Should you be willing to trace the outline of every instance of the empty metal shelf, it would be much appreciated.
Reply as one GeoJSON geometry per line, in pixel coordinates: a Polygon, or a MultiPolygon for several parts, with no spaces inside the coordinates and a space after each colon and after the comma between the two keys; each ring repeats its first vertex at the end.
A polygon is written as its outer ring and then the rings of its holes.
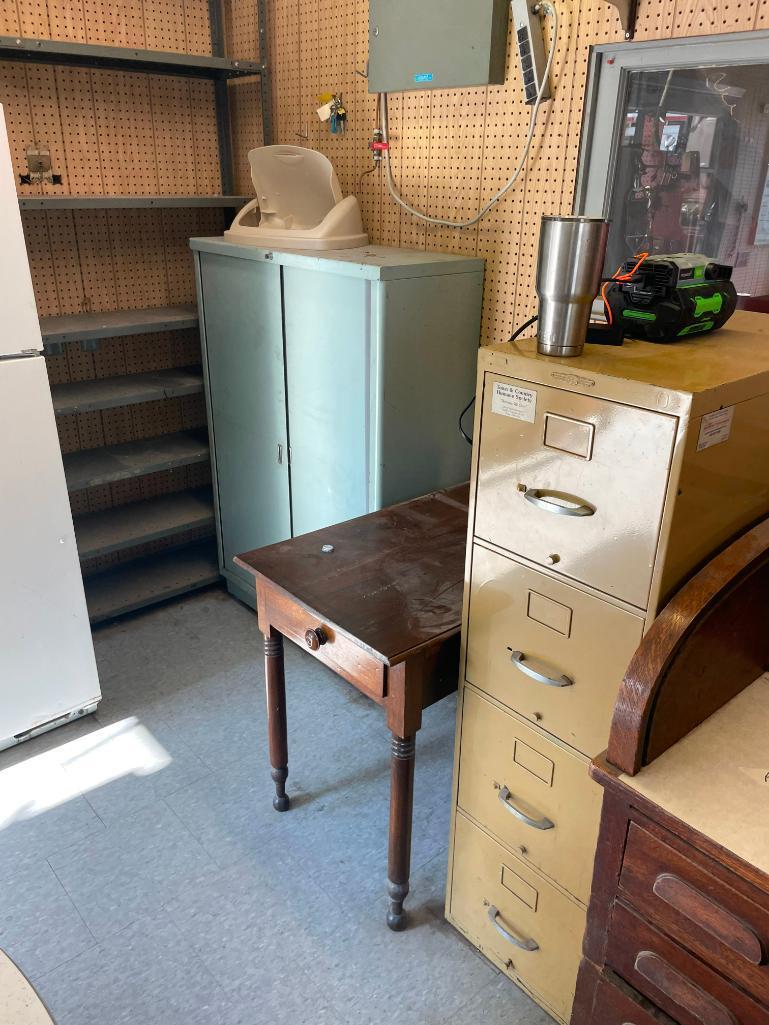
{"type": "Polygon", "coordinates": [[[180,330],[195,327],[198,322],[197,307],[190,305],[156,307],[134,310],[111,311],[46,317],[39,319],[43,341],[47,343],[58,343],[117,337],[171,330],[180,330]]]}
{"type": "Polygon", "coordinates": [[[0,58],[91,67],[105,67],[124,70],[227,79],[261,74],[262,68],[260,62],[139,48],[119,47],[57,40],[0,36],[0,58]]]}
{"type": "Polygon", "coordinates": [[[205,540],[182,548],[159,552],[86,577],[84,581],[89,617],[93,623],[103,621],[214,583],[220,579],[215,541],[205,540]]]}
{"type": "Polygon", "coordinates": [[[63,456],[65,474],[69,491],[75,491],[94,486],[195,463],[207,461],[209,457],[209,445],[205,429],[182,432],[131,442],[68,453],[63,456]]]}
{"type": "Polygon", "coordinates": [[[203,386],[202,371],[198,368],[175,368],[150,372],[54,385],[51,388],[54,410],[57,415],[85,412],[194,394],[202,392],[203,386]]]}
{"type": "Polygon", "coordinates": [[[145,208],[198,207],[217,207],[236,208],[242,206],[252,197],[229,195],[75,195],[29,195],[19,196],[20,210],[63,209],[145,208]]]}
{"type": "Polygon", "coordinates": [[[79,556],[84,560],[108,554],[152,541],[177,535],[189,530],[206,528],[213,534],[215,524],[212,491],[209,486],[188,491],[169,494],[97,512],[82,514],[74,518],[79,556]]]}

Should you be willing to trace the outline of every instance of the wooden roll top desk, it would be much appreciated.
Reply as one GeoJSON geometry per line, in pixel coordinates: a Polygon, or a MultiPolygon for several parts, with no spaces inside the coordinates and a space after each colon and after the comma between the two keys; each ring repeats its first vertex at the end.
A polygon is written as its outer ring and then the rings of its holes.
{"type": "Polygon", "coordinates": [[[651,627],[629,666],[617,701],[607,755],[594,761],[590,772],[605,790],[592,894],[572,1025],[769,1025],[769,673],[769,523],[767,519],[716,557],[680,591],[651,627]]]}

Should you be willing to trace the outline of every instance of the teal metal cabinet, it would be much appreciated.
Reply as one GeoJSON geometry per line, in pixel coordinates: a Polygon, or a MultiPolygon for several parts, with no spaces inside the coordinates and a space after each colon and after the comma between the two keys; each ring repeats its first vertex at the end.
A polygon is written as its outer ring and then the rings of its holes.
{"type": "Polygon", "coordinates": [[[457,416],[474,391],[483,284],[483,260],[374,246],[332,253],[281,252],[207,238],[190,240],[195,256],[218,528],[220,567],[232,592],[253,606],[253,585],[232,561],[234,554],[327,526],[468,479],[470,450],[457,430],[457,416]]]}

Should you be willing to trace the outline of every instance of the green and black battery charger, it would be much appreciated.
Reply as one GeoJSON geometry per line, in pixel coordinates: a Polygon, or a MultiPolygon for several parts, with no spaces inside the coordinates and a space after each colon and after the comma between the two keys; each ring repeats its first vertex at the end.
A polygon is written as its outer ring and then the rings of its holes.
{"type": "MultiPolygon", "coordinates": [[[[648,256],[630,279],[612,281],[605,292],[614,321],[628,336],[653,342],[670,342],[712,331],[722,327],[733,314],[737,303],[737,292],[731,280],[732,268],[698,254],[674,254],[648,256]]],[[[627,261],[617,276],[630,273],[636,265],[637,257],[627,261]]]]}

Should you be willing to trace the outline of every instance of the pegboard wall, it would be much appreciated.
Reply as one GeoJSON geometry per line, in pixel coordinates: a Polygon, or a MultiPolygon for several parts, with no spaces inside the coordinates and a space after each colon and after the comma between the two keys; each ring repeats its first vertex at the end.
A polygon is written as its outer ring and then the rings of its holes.
{"type": "MultiPolygon", "coordinates": [[[[324,152],[334,164],[344,192],[359,195],[368,233],[375,243],[478,255],[487,259],[482,341],[488,343],[505,341],[512,327],[536,311],[534,281],[541,214],[571,213],[576,178],[582,114],[590,45],[624,40],[615,8],[602,0],[556,0],[562,23],[553,74],[556,98],[543,106],[528,167],[517,185],[478,226],[464,231],[427,226],[400,209],[390,198],[379,172],[361,177],[372,165],[367,146],[376,123],[375,97],[369,95],[364,77],[368,47],[368,5],[366,0],[268,0],[275,142],[309,145],[324,152]],[[332,136],[315,114],[321,92],[341,92],[349,112],[349,125],[344,137],[332,136]]],[[[509,179],[518,161],[528,128],[530,109],[524,105],[517,61],[509,56],[506,85],[481,88],[407,93],[390,97],[390,123],[394,174],[402,195],[428,213],[450,219],[468,219],[509,179]]],[[[769,0],[640,0],[636,36],[639,40],[769,28],[769,0]]]]}

